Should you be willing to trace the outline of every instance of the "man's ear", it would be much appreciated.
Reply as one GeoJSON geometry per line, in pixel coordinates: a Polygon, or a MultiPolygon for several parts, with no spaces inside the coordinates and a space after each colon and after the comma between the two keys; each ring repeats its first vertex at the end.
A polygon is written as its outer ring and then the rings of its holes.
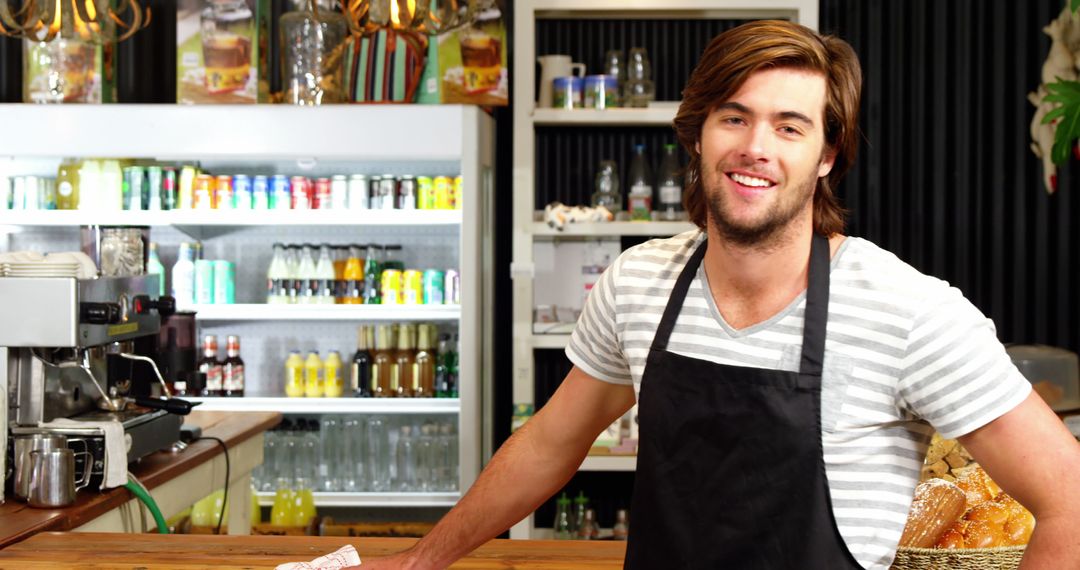
{"type": "Polygon", "coordinates": [[[819,164],[818,177],[821,178],[827,176],[831,171],[835,163],[837,152],[835,148],[827,146],[823,152],[819,164]]]}
{"type": "Polygon", "coordinates": [[[695,149],[696,153],[700,156],[701,152],[701,147],[700,138],[695,144],[695,149]]]}

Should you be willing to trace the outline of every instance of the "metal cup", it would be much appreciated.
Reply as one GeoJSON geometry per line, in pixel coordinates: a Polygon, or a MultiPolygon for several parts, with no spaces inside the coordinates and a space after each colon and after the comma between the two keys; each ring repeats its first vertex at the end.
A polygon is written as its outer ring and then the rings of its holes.
{"type": "Polygon", "coordinates": [[[25,501],[29,495],[32,466],[31,451],[47,451],[67,448],[67,438],[61,434],[41,433],[31,435],[17,436],[14,440],[14,465],[15,469],[14,490],[16,497],[25,501]]]}
{"type": "Polygon", "coordinates": [[[69,506],[75,502],[77,491],[89,484],[90,470],[86,470],[82,479],[77,483],[75,479],[75,452],[66,448],[46,451],[35,450],[30,452],[31,460],[31,471],[28,500],[30,507],[41,508],[55,508],[69,506]]]}

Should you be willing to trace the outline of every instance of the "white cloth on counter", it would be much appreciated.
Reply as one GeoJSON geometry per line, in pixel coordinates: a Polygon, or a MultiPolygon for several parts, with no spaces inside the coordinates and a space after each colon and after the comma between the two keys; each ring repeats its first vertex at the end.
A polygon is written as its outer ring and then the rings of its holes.
{"type": "Polygon", "coordinates": [[[317,558],[309,562],[295,562],[278,565],[275,570],[339,570],[344,568],[361,564],[361,560],[353,545],[345,545],[336,551],[326,555],[317,558]]]}
{"type": "Polygon", "coordinates": [[[81,421],[64,418],[56,418],[52,422],[40,424],[44,427],[67,428],[73,427],[92,428],[100,429],[104,436],[105,444],[105,476],[102,488],[108,489],[122,486],[127,483],[127,454],[125,438],[125,431],[123,425],[117,421],[81,421]]]}

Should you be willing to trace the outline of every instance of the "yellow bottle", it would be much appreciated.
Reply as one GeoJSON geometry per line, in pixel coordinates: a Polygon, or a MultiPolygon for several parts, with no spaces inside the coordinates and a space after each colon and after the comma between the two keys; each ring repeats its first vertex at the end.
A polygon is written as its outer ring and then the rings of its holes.
{"type": "Polygon", "coordinates": [[[288,397],[302,397],[304,394],[304,361],[299,351],[293,350],[290,354],[285,364],[285,392],[288,397]]]}
{"type": "Polygon", "coordinates": [[[342,361],[338,351],[330,351],[324,363],[324,384],[326,397],[342,397],[344,389],[343,380],[341,375],[342,361]]]}
{"type": "Polygon", "coordinates": [[[283,479],[278,479],[278,484],[271,511],[271,524],[278,526],[291,526],[293,521],[293,512],[294,492],[287,488],[287,480],[283,479]]]}
{"type": "Polygon", "coordinates": [[[323,379],[323,363],[317,351],[310,351],[304,364],[304,395],[307,397],[323,397],[325,390],[323,379]]]}
{"type": "Polygon", "coordinates": [[[292,526],[307,526],[316,514],[312,490],[306,479],[301,478],[297,480],[297,488],[294,493],[292,504],[292,526]]]}
{"type": "Polygon", "coordinates": [[[57,209],[62,210],[74,210],[78,208],[79,202],[79,170],[81,166],[81,161],[73,158],[65,158],[61,163],[58,169],[56,181],[57,201],[57,209]]]}
{"type": "Polygon", "coordinates": [[[261,512],[258,495],[254,485],[251,485],[250,489],[251,501],[251,523],[255,525],[262,523],[261,512]]]}

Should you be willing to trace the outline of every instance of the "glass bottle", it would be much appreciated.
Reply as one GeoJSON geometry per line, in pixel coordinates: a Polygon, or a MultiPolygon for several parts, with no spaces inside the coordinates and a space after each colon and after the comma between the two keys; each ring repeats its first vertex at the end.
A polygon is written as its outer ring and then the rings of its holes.
{"type": "Polygon", "coordinates": [[[418,341],[413,373],[413,397],[434,397],[435,377],[435,371],[437,356],[434,350],[434,341],[435,329],[434,325],[420,324],[418,330],[418,341]]]}
{"type": "Polygon", "coordinates": [[[630,216],[632,221],[647,221],[651,220],[653,194],[652,181],[644,144],[634,144],[634,153],[630,165],[628,177],[629,190],[629,208],[630,216]]]}
{"type": "Polygon", "coordinates": [[[629,526],[628,517],[628,513],[626,509],[618,509],[616,513],[616,521],[613,527],[613,536],[614,540],[620,540],[625,541],[628,537],[629,526]]]}
{"type": "Polygon", "coordinates": [[[332,397],[337,398],[343,395],[344,386],[341,374],[342,360],[339,352],[335,350],[330,350],[324,364],[324,393],[326,397],[332,397]]]}
{"type": "Polygon", "coordinates": [[[396,397],[414,397],[414,367],[416,354],[414,333],[415,329],[413,325],[403,324],[398,327],[397,349],[395,354],[394,369],[392,384],[396,397]]]}
{"type": "Polygon", "coordinates": [[[437,362],[435,370],[435,383],[436,397],[441,398],[445,398],[449,397],[450,389],[449,364],[448,359],[450,351],[449,344],[449,335],[444,335],[439,337],[438,348],[437,362]]]}
{"type": "Polygon", "coordinates": [[[202,396],[221,396],[223,387],[222,384],[222,377],[223,373],[222,364],[217,358],[218,350],[218,344],[216,335],[205,335],[203,342],[203,356],[198,365],[199,372],[205,375],[206,381],[202,396]]]}
{"type": "Polygon", "coordinates": [[[583,523],[578,530],[578,538],[581,540],[596,540],[599,536],[599,527],[596,518],[595,509],[589,508],[585,511],[583,523]]]}
{"type": "Polygon", "coordinates": [[[655,86],[652,79],[651,65],[646,50],[642,48],[633,48],[629,51],[627,71],[627,79],[623,93],[624,106],[633,107],[647,107],[649,102],[655,99],[655,86]]]}
{"type": "Polygon", "coordinates": [[[195,303],[194,292],[194,259],[195,253],[191,244],[187,242],[182,242],[179,247],[178,258],[172,269],[171,276],[172,292],[177,308],[181,310],[191,307],[195,303]]]}
{"type": "Polygon", "coordinates": [[[78,210],[103,210],[101,186],[102,182],[102,174],[100,161],[93,159],[85,159],[79,167],[78,174],[78,183],[74,193],[79,197],[75,202],[78,210]]]}
{"type": "Polygon", "coordinates": [[[334,304],[335,300],[334,287],[336,279],[336,275],[334,267],[334,262],[331,253],[331,248],[329,244],[324,243],[319,246],[319,255],[315,267],[314,273],[315,275],[314,302],[318,304],[334,304]]]}
{"type": "Polygon", "coordinates": [[[226,359],[222,364],[223,386],[223,395],[229,397],[244,397],[245,382],[244,363],[240,356],[240,341],[238,336],[234,335],[227,336],[226,359]]]}
{"type": "Polygon", "coordinates": [[[23,83],[23,103],[100,103],[102,99],[100,81],[97,70],[99,56],[97,47],[93,43],[76,38],[64,38],[59,36],[48,42],[41,42],[28,39],[24,40],[23,83]]]}
{"type": "Polygon", "coordinates": [[[572,521],[572,534],[573,532],[576,536],[584,526],[585,522],[585,516],[588,509],[589,499],[585,496],[583,491],[579,491],[579,495],[573,500],[574,505],[574,509],[572,521]]]}
{"type": "Polygon", "coordinates": [[[381,304],[381,276],[385,254],[385,250],[381,246],[374,244],[368,244],[367,249],[364,271],[364,296],[363,300],[364,304],[381,304]]]}
{"type": "Polygon", "coordinates": [[[344,272],[349,256],[349,246],[343,246],[339,245],[330,247],[332,251],[333,267],[335,276],[332,290],[335,304],[344,304],[345,282],[344,272]]]}
{"type": "Polygon", "coordinates": [[[99,192],[100,208],[107,211],[119,211],[123,209],[123,177],[120,162],[116,160],[104,160],[101,164],[100,182],[98,188],[99,192]]]}
{"type": "Polygon", "coordinates": [[[456,334],[451,345],[451,351],[448,358],[448,398],[459,398],[459,366],[460,344],[460,339],[456,334]]]}
{"type": "Polygon", "coordinates": [[[344,51],[348,44],[348,24],[344,16],[334,9],[332,3],[327,0],[300,0],[293,3],[293,11],[284,14],[280,20],[285,102],[297,105],[316,105],[343,102],[343,73],[344,51]]]}
{"type": "Polygon", "coordinates": [[[411,426],[407,425],[401,427],[395,455],[396,459],[396,471],[395,490],[399,492],[409,492],[417,489],[416,470],[416,443],[413,436],[411,426]]]}
{"type": "Polygon", "coordinates": [[[287,282],[289,281],[287,262],[285,258],[284,247],[283,243],[273,243],[273,253],[271,261],[267,271],[267,295],[266,302],[269,304],[280,304],[288,302],[287,282]]]}
{"type": "Polygon", "coordinates": [[[363,288],[364,276],[363,261],[360,257],[360,246],[355,244],[348,246],[348,256],[343,268],[342,275],[344,282],[342,296],[342,302],[346,304],[359,304],[363,302],[363,288]]]}
{"type": "Polygon", "coordinates": [[[592,196],[592,207],[604,206],[613,213],[622,209],[622,198],[619,185],[619,179],[615,161],[605,160],[600,162],[595,181],[595,192],[592,196]]]}
{"type": "Polygon", "coordinates": [[[370,350],[373,346],[374,334],[371,326],[361,325],[358,329],[357,349],[353,356],[351,363],[350,388],[354,397],[373,397],[372,372],[372,356],[370,350]]]}
{"type": "Polygon", "coordinates": [[[299,350],[292,350],[289,355],[285,363],[285,374],[284,389],[287,397],[302,397],[304,394],[305,370],[304,361],[299,350]]]}
{"type": "Polygon", "coordinates": [[[58,168],[56,180],[57,190],[57,209],[64,210],[73,210],[78,208],[79,202],[79,171],[81,164],[77,159],[71,158],[65,158],[58,168]]]}
{"type": "Polygon", "coordinates": [[[564,492],[556,501],[556,510],[554,528],[554,537],[558,540],[567,540],[572,538],[571,527],[571,501],[564,492]]]}
{"type": "Polygon", "coordinates": [[[306,527],[316,515],[316,511],[311,484],[311,480],[307,478],[297,478],[293,496],[293,503],[291,511],[292,520],[290,526],[295,526],[306,527]]]}
{"type": "Polygon", "coordinates": [[[305,361],[305,371],[304,394],[307,397],[322,397],[324,393],[323,374],[323,362],[319,355],[318,351],[310,351],[305,361]]]}
{"type": "Polygon", "coordinates": [[[147,268],[146,273],[152,275],[157,275],[159,281],[158,296],[165,296],[165,270],[163,265],[160,260],[158,252],[158,244],[155,242],[150,242],[149,247],[149,256],[147,262],[147,268]]]}
{"type": "Polygon", "coordinates": [[[378,325],[376,329],[376,343],[372,368],[374,397],[395,397],[392,384],[392,370],[394,362],[394,356],[392,344],[393,330],[393,325],[378,325]]]}
{"type": "Polygon", "coordinates": [[[286,286],[287,304],[298,304],[301,296],[304,283],[300,276],[299,267],[299,261],[300,247],[296,245],[290,245],[285,247],[285,260],[286,286]]]}
{"type": "Polygon", "coordinates": [[[658,218],[665,221],[676,221],[682,219],[682,182],[679,163],[676,151],[676,144],[664,144],[664,154],[658,171],[656,184],[659,198],[657,206],[658,218]]]}
{"type": "Polygon", "coordinates": [[[317,266],[313,254],[313,244],[302,244],[300,252],[297,273],[302,284],[299,293],[298,302],[302,304],[314,304],[319,302],[318,294],[319,286],[317,266]]]}

